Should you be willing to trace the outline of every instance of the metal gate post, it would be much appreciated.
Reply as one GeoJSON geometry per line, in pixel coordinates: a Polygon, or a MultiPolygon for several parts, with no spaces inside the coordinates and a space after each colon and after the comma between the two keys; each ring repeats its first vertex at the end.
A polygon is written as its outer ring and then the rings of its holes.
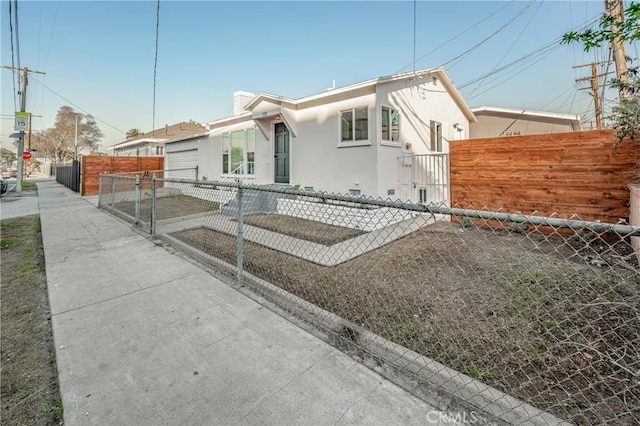
{"type": "Polygon", "coordinates": [[[151,235],[156,236],[156,178],[154,173],[152,177],[152,186],[151,191],[152,189],[151,202],[151,212],[150,227],[151,235]]]}
{"type": "Polygon", "coordinates": [[[136,175],[135,180],[135,194],[134,198],[135,210],[135,217],[134,215],[135,222],[134,222],[136,225],[139,224],[140,208],[140,177],[136,175]]]}
{"type": "Polygon", "coordinates": [[[115,209],[115,176],[110,176],[111,180],[111,208],[113,212],[115,209]]]}
{"type": "Polygon", "coordinates": [[[236,273],[236,281],[238,286],[243,286],[243,189],[239,186],[237,195],[238,203],[237,230],[237,250],[236,273]]]}
{"type": "Polygon", "coordinates": [[[101,174],[98,175],[99,183],[99,188],[98,195],[99,193],[98,202],[98,208],[100,208],[102,207],[103,187],[103,178],[101,174]]]}

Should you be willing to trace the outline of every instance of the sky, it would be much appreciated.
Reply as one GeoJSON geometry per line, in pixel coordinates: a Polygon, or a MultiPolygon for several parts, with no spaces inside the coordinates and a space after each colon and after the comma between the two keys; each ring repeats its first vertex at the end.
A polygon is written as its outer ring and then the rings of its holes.
{"type": "MultiPolygon", "coordinates": [[[[574,80],[589,76],[590,68],[576,66],[606,59],[609,52],[603,48],[585,54],[580,44],[560,45],[563,33],[585,27],[603,13],[604,1],[348,1],[232,1],[160,1],[158,22],[158,1],[18,1],[18,27],[9,18],[10,1],[0,0],[2,66],[26,68],[47,74],[29,74],[26,110],[33,115],[32,128],[36,132],[53,126],[57,110],[64,105],[94,116],[105,137],[101,141],[101,150],[124,140],[126,131],[135,128],[146,131],[192,119],[204,123],[232,115],[234,91],[263,92],[297,98],[319,93],[334,85],[340,87],[396,73],[443,66],[469,106],[496,106],[578,114],[588,123],[593,120],[593,104],[585,81],[578,83],[574,80]],[[156,61],[156,23],[158,35],[157,66],[156,61]]],[[[1,146],[13,150],[14,112],[20,109],[19,81],[11,70],[1,68],[1,146]]],[[[612,94],[606,101],[609,106],[614,100],[612,94]]]]}

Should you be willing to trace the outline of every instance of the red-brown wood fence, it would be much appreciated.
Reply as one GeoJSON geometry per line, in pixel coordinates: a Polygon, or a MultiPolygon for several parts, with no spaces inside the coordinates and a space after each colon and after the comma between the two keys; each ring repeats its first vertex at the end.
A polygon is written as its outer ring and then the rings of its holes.
{"type": "Polygon", "coordinates": [[[582,220],[599,220],[610,224],[629,217],[629,190],[627,185],[640,177],[637,171],[640,166],[640,145],[628,140],[616,145],[612,130],[606,130],[478,139],[450,142],[451,201],[453,206],[495,209],[526,214],[550,215],[556,213],[565,219],[577,213],[582,220]]]}
{"type": "Polygon", "coordinates": [[[81,177],[82,181],[81,188],[81,195],[91,195],[98,194],[99,188],[99,174],[106,174],[127,173],[150,170],[163,170],[164,166],[164,157],[128,157],[106,156],[82,156],[82,168],[81,177]]]}

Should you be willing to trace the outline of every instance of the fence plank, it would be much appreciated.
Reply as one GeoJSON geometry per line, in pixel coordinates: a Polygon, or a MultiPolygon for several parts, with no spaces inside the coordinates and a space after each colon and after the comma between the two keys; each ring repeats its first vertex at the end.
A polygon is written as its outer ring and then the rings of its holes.
{"type": "Polygon", "coordinates": [[[99,174],[128,173],[149,170],[164,170],[164,157],[126,157],[104,156],[82,156],[82,195],[93,195],[98,194],[99,188],[99,174]]]}
{"type": "Polygon", "coordinates": [[[566,218],[577,213],[585,220],[597,220],[614,223],[629,216],[629,191],[627,184],[635,179],[640,158],[640,145],[630,142],[615,144],[612,130],[591,131],[454,141],[450,142],[451,186],[452,204],[527,213],[535,211],[542,215],[558,214],[566,218]]]}

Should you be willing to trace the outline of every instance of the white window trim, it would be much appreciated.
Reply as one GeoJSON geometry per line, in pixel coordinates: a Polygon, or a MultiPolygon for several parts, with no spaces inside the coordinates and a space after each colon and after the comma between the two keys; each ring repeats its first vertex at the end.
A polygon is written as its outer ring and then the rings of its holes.
{"type": "MultiPolygon", "coordinates": [[[[243,133],[243,148],[245,159],[247,154],[247,145],[248,141],[247,132],[253,129],[254,133],[254,157],[255,159],[256,140],[256,136],[257,132],[255,127],[249,127],[247,128],[227,131],[220,134],[221,145],[220,146],[221,157],[224,157],[224,152],[223,135],[229,135],[229,146],[230,150],[232,149],[231,138],[231,134],[235,132],[242,131],[243,133]]],[[[243,174],[221,173],[221,178],[233,178],[256,179],[256,173],[255,169],[256,165],[254,159],[254,174],[243,174]]],[[[231,155],[231,150],[229,153],[229,158],[231,155]]]]}
{"type": "MultiPolygon", "coordinates": [[[[379,126],[379,133],[380,145],[401,148],[402,144],[400,140],[400,134],[401,122],[399,125],[399,140],[396,142],[389,140],[384,140],[382,137],[382,109],[385,108],[398,112],[400,118],[400,112],[398,109],[387,104],[381,104],[378,113],[378,117],[380,125],[379,126]]],[[[391,126],[388,133],[391,135],[391,126]]]]}
{"type": "MultiPolygon", "coordinates": [[[[347,147],[351,147],[368,146],[372,145],[371,140],[371,129],[370,108],[365,105],[361,105],[350,108],[340,109],[338,115],[338,148],[347,147]],[[352,111],[354,119],[355,122],[355,109],[362,109],[366,107],[367,113],[367,133],[368,137],[366,140],[362,140],[342,141],[342,113],[352,111]]],[[[355,136],[355,125],[354,127],[354,138],[355,136]]]]}
{"type": "Polygon", "coordinates": [[[364,141],[350,142],[339,142],[337,146],[337,148],[362,147],[363,146],[370,146],[373,144],[369,141],[366,141],[362,140],[364,141]]]}

